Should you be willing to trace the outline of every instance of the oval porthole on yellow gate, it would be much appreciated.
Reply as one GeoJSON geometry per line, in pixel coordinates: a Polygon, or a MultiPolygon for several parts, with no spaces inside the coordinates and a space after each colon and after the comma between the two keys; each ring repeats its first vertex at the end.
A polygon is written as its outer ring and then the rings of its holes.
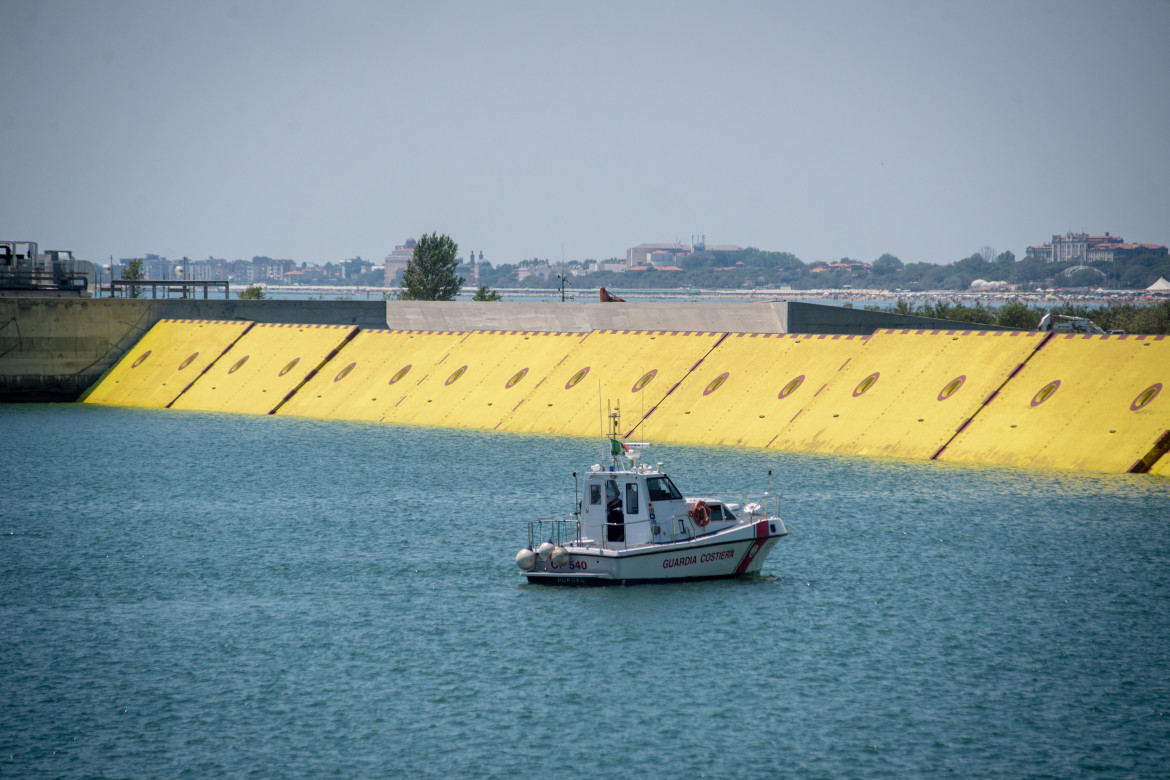
{"type": "Polygon", "coordinates": [[[724,372],[709,383],[703,392],[704,396],[710,395],[722,386],[729,377],[729,372],[724,372]]]}
{"type": "Polygon", "coordinates": [[[510,389],[522,380],[528,372],[529,368],[525,368],[512,376],[505,385],[505,389],[510,389]]]}
{"type": "Polygon", "coordinates": [[[448,386],[452,384],[462,377],[469,366],[464,365],[451,374],[449,378],[446,380],[445,385],[448,386]]]}
{"type": "Polygon", "coordinates": [[[853,392],[853,397],[859,397],[870,389],[876,382],[880,376],[880,372],[875,372],[862,380],[853,392]]]}
{"type": "Polygon", "coordinates": [[[147,350],[141,355],[135,359],[131,365],[131,368],[135,368],[142,364],[151,354],[152,350],[147,350]]]}
{"type": "Polygon", "coordinates": [[[805,375],[799,375],[799,376],[791,380],[781,391],[778,395],[777,398],[782,400],[793,393],[802,385],[805,380],[805,375]]]}
{"type": "Polygon", "coordinates": [[[395,384],[406,376],[412,368],[412,364],[407,364],[396,372],[389,381],[387,385],[391,385],[395,384]]]}
{"type": "Polygon", "coordinates": [[[590,367],[587,366],[575,373],[564,386],[566,390],[571,389],[579,383],[590,371],[590,367]]]}
{"type": "Polygon", "coordinates": [[[948,399],[958,391],[966,381],[966,375],[960,375],[949,382],[938,395],[938,400],[941,401],[948,399]]]}
{"type": "Polygon", "coordinates": [[[180,363],[177,370],[182,370],[189,366],[198,356],[199,352],[197,351],[189,356],[180,363]]]}
{"type": "Polygon", "coordinates": [[[645,374],[635,383],[631,389],[633,393],[639,392],[645,388],[655,377],[657,373],[657,369],[653,369],[645,374]]]}
{"type": "Polygon", "coordinates": [[[352,362],[340,370],[333,381],[337,382],[345,378],[356,366],[356,362],[352,362]]]}
{"type": "Polygon", "coordinates": [[[300,359],[299,357],[296,357],[283,367],[278,374],[278,376],[282,377],[286,375],[296,366],[300,359]]]}
{"type": "Polygon", "coordinates": [[[229,374],[233,374],[246,363],[250,356],[251,355],[245,355],[229,368],[227,372],[229,374]]]}
{"type": "Polygon", "coordinates": [[[1131,404],[1130,410],[1136,412],[1148,405],[1158,396],[1162,389],[1162,383],[1155,383],[1140,393],[1131,404]]]}
{"type": "Polygon", "coordinates": [[[1030,406],[1036,407],[1050,399],[1059,388],[1061,384],[1061,380],[1053,380],[1038,391],[1031,401],[1030,406]]]}

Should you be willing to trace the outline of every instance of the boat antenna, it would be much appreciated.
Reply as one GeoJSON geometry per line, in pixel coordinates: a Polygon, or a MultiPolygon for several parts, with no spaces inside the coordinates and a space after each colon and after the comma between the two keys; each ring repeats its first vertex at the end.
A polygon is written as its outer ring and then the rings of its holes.
{"type": "MultiPolygon", "coordinates": [[[[610,422],[610,438],[616,440],[620,438],[620,400],[610,407],[611,410],[609,414],[610,422]]],[[[616,468],[618,455],[615,446],[611,444],[611,449],[612,461],[614,468],[616,468]]]]}

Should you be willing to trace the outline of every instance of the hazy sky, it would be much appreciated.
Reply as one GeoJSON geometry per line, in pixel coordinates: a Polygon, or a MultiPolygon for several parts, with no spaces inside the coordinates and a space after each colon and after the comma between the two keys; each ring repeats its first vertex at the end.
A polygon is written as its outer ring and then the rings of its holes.
{"type": "Polygon", "coordinates": [[[144,255],[242,258],[263,255],[321,264],[358,255],[377,262],[408,237],[438,230],[494,262],[623,257],[628,246],[706,235],[708,242],[790,251],[806,262],[896,254],[904,261],[952,262],[986,246],[1017,253],[1064,231],[1111,232],[1132,241],[1170,244],[1170,1],[760,2],[544,2],[396,0],[293,2],[0,0],[0,235],[96,260],[144,255]]]}

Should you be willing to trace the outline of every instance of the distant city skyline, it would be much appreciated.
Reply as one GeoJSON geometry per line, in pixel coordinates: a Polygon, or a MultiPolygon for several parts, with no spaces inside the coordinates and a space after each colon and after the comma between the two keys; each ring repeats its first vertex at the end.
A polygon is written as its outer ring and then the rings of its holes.
{"type": "Polygon", "coordinates": [[[988,246],[1017,255],[1054,234],[1113,232],[1139,243],[1170,244],[1170,147],[1167,143],[1170,2],[1077,0],[979,3],[839,0],[816,4],[646,2],[555,5],[517,0],[496,3],[351,0],[331,4],[211,1],[198,4],[120,0],[97,4],[44,0],[34,3],[0,2],[0,147],[6,152],[0,198],[0,239],[28,240],[96,262],[148,253],[193,259],[265,256],[321,264],[359,256],[379,263],[407,238],[437,230],[496,265],[529,258],[606,260],[642,243],[683,242],[704,233],[708,242],[790,252],[806,262],[897,256],[905,262],[950,263],[988,246]]]}

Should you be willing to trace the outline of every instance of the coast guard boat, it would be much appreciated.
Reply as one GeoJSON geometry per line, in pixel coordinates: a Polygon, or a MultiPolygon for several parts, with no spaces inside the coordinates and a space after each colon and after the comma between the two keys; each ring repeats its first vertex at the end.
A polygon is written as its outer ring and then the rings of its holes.
{"type": "Polygon", "coordinates": [[[609,585],[687,581],[733,577],[758,572],[778,539],[788,533],[778,513],[779,496],[769,491],[737,501],[715,496],[684,496],[657,462],[652,466],[642,462],[644,443],[627,443],[619,439],[618,412],[611,416],[610,463],[607,469],[596,463],[584,476],[584,493],[576,502],[577,511],[569,518],[528,521],[528,545],[517,553],[516,562],[531,583],[562,585],[609,585]]]}

